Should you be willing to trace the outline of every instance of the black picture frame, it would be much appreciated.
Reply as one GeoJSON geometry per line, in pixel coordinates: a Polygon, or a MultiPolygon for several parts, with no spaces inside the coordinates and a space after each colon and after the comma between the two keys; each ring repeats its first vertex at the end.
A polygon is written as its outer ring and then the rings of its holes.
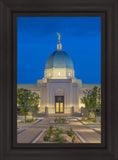
{"type": "Polygon", "coordinates": [[[118,30],[118,0],[58,0],[33,0],[0,0],[0,57],[1,62],[0,73],[0,112],[0,160],[35,160],[39,159],[44,160],[49,159],[53,160],[54,159],[58,160],[59,159],[76,159],[85,160],[90,159],[103,160],[117,160],[118,158],[118,116],[118,103],[117,99],[118,83],[118,30]],[[34,144],[32,147],[31,144],[16,144],[16,130],[17,132],[16,123],[16,100],[17,78],[17,45],[16,32],[17,34],[16,17],[18,16],[101,16],[102,20],[102,37],[101,42],[102,46],[101,55],[101,64],[102,68],[101,72],[102,90],[102,136],[103,140],[101,144],[81,144],[81,146],[74,145],[58,144],[52,146],[51,144],[46,145],[40,144],[34,144]]]}

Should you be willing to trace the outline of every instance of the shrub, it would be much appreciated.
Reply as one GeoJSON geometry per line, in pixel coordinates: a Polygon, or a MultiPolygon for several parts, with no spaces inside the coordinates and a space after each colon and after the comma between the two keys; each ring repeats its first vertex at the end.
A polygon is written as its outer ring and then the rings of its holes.
{"type": "Polygon", "coordinates": [[[53,126],[49,126],[51,127],[48,129],[52,130],[53,126]]]}
{"type": "Polygon", "coordinates": [[[72,140],[73,144],[75,140],[75,136],[73,136],[72,140]]]}
{"type": "Polygon", "coordinates": [[[18,123],[24,123],[24,120],[22,120],[18,123]]]}
{"type": "Polygon", "coordinates": [[[61,134],[63,130],[61,129],[59,129],[54,135],[53,141],[55,141],[60,143],[64,143],[65,142],[63,137],[60,136],[60,134],[61,134]]]}
{"type": "Polygon", "coordinates": [[[63,137],[59,137],[58,142],[60,143],[64,143],[65,142],[63,137]]]}
{"type": "Polygon", "coordinates": [[[93,122],[96,122],[96,119],[92,119],[93,122]]]}
{"type": "Polygon", "coordinates": [[[68,130],[66,132],[68,136],[72,137],[73,133],[72,129],[68,130]]]}
{"type": "Polygon", "coordinates": [[[62,119],[61,121],[61,117],[59,117],[58,122],[61,123],[62,119]]]}
{"type": "Polygon", "coordinates": [[[62,134],[63,133],[63,129],[58,129],[59,134],[62,134]]]}
{"type": "Polygon", "coordinates": [[[66,119],[62,118],[62,123],[65,123],[66,121],[66,119]]]}
{"type": "MultiPolygon", "coordinates": [[[[30,122],[34,122],[39,119],[37,119],[37,118],[35,119],[27,119],[26,118],[26,122],[32,123],[30,122]]],[[[22,120],[18,123],[24,123],[25,121],[23,120],[22,120]]]]}
{"type": "Polygon", "coordinates": [[[48,136],[50,137],[53,132],[52,128],[54,127],[50,126],[49,130],[47,132],[48,136]]]}
{"type": "Polygon", "coordinates": [[[34,122],[34,120],[32,119],[27,119],[26,122],[34,122]]]}
{"type": "Polygon", "coordinates": [[[66,121],[66,119],[59,117],[60,118],[55,118],[54,122],[57,123],[55,122],[61,123],[65,123],[66,121]]]}
{"type": "Polygon", "coordinates": [[[90,116],[89,118],[88,116],[87,120],[91,120],[90,116]]]}
{"type": "Polygon", "coordinates": [[[54,135],[53,141],[54,139],[54,141],[58,141],[60,136],[60,133],[59,132],[55,132],[54,135]]]}
{"type": "Polygon", "coordinates": [[[57,116],[54,121],[55,122],[57,122],[58,118],[57,120],[57,116]]]}
{"type": "Polygon", "coordinates": [[[92,121],[87,120],[84,122],[89,123],[92,121]]]}
{"type": "Polygon", "coordinates": [[[81,117],[81,120],[85,120],[85,117],[81,117]]]}
{"type": "Polygon", "coordinates": [[[46,135],[45,135],[43,139],[45,141],[49,141],[50,137],[46,135]]]}

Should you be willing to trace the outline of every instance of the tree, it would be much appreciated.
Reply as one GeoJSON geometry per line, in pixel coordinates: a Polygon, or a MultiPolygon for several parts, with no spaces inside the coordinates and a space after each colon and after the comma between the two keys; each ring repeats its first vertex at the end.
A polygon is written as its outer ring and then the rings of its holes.
{"type": "Polygon", "coordinates": [[[97,107],[100,108],[101,108],[101,88],[98,88],[97,93],[97,107]]]}
{"type": "Polygon", "coordinates": [[[89,112],[91,108],[91,90],[86,90],[82,92],[84,93],[84,95],[81,99],[81,103],[85,104],[85,107],[88,111],[89,112]]]}
{"type": "Polygon", "coordinates": [[[31,94],[29,102],[30,108],[30,109],[32,113],[32,118],[33,120],[33,116],[34,112],[38,111],[39,97],[40,96],[36,93],[35,92],[31,93],[31,94]]]}
{"type": "Polygon", "coordinates": [[[97,107],[96,112],[99,114],[101,114],[101,88],[98,88],[97,93],[97,107]]]}
{"type": "Polygon", "coordinates": [[[17,102],[18,106],[20,106],[21,111],[25,116],[25,124],[26,122],[26,116],[28,113],[30,108],[29,107],[29,100],[31,95],[31,91],[23,88],[18,88],[17,91],[17,102]]]}
{"type": "Polygon", "coordinates": [[[85,104],[85,107],[88,111],[89,113],[91,110],[92,109],[95,114],[95,120],[96,118],[96,107],[102,108],[101,107],[101,89],[96,86],[91,90],[86,90],[82,93],[84,93],[84,95],[81,99],[81,103],[85,104]]]}
{"type": "Polygon", "coordinates": [[[19,107],[17,107],[17,115],[20,115],[21,113],[21,108],[19,107]]]}
{"type": "Polygon", "coordinates": [[[96,86],[92,89],[91,96],[91,101],[92,99],[91,103],[91,107],[93,110],[95,114],[95,120],[96,118],[96,109],[97,107],[101,108],[101,89],[96,86]]]}

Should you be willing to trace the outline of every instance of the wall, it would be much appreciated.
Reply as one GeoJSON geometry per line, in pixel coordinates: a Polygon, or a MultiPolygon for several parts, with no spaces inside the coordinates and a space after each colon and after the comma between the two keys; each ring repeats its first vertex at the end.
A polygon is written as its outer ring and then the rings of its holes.
{"type": "MultiPolygon", "coordinates": [[[[64,113],[67,114],[71,114],[72,112],[72,107],[73,105],[76,112],[79,110],[78,101],[79,103],[78,98],[78,84],[74,83],[72,83],[72,79],[55,79],[57,80],[51,79],[53,80],[49,79],[47,80],[47,84],[43,85],[42,83],[41,87],[40,92],[41,90],[40,96],[41,94],[41,110],[45,111],[44,110],[46,105],[48,108],[48,114],[55,114],[55,96],[57,95],[57,91],[61,90],[60,91],[60,92],[63,96],[64,94],[64,113]],[[47,102],[46,100],[47,97],[47,102]]],[[[58,93],[59,95],[59,92],[58,93]]]]}

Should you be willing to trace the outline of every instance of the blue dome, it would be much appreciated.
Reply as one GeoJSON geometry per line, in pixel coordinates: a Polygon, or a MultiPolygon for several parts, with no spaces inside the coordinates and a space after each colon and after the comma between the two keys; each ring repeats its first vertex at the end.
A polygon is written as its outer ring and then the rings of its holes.
{"type": "Polygon", "coordinates": [[[56,50],[58,51],[53,52],[49,57],[47,60],[45,69],[58,68],[68,68],[73,69],[73,63],[70,57],[66,52],[61,50],[56,50]]]}

